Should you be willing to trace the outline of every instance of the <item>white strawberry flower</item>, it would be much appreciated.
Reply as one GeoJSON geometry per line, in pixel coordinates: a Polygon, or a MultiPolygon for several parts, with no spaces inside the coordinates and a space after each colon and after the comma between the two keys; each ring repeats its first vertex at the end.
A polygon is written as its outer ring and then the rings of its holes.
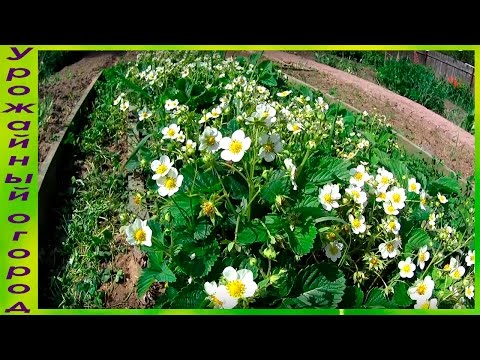
{"type": "Polygon", "coordinates": [[[350,175],[353,175],[352,176],[349,181],[349,183],[358,187],[363,187],[365,183],[370,177],[368,173],[367,173],[364,165],[358,165],[356,168],[350,169],[350,175]]]}
{"type": "Polygon", "coordinates": [[[212,152],[216,152],[219,148],[220,142],[222,138],[222,134],[215,128],[212,128],[207,126],[201,135],[199,140],[200,144],[199,149],[201,151],[206,150],[212,152]]]}
{"type": "Polygon", "coordinates": [[[220,148],[224,149],[221,154],[221,158],[226,161],[239,162],[243,158],[245,151],[249,149],[251,144],[251,139],[245,136],[244,130],[239,129],[233,133],[231,138],[225,137],[221,139],[219,144],[220,148]]]}
{"type": "Polygon", "coordinates": [[[138,113],[139,119],[139,121],[142,121],[151,117],[152,116],[152,112],[147,109],[148,108],[144,108],[138,113]]]}
{"type": "Polygon", "coordinates": [[[151,240],[152,234],[152,230],[147,224],[147,220],[142,220],[137,218],[134,222],[126,227],[125,230],[127,238],[127,242],[131,245],[141,245],[150,247],[152,244],[151,240]]]}
{"type": "Polygon", "coordinates": [[[320,190],[319,195],[319,201],[323,207],[326,211],[330,211],[335,208],[339,208],[339,204],[337,200],[341,200],[341,195],[339,191],[339,184],[328,184],[323,186],[320,190]]]}
{"type": "Polygon", "coordinates": [[[421,270],[423,270],[425,266],[426,260],[427,262],[430,258],[430,252],[429,254],[427,244],[419,249],[417,261],[417,264],[421,270]]]}
{"type": "Polygon", "coordinates": [[[324,249],[327,257],[328,258],[334,262],[336,262],[341,256],[342,255],[343,243],[339,243],[338,241],[333,241],[335,242],[330,242],[326,245],[324,249]]]}
{"type": "Polygon", "coordinates": [[[259,153],[259,157],[263,159],[268,162],[272,162],[275,158],[277,153],[282,152],[283,148],[282,142],[280,137],[277,133],[269,134],[262,134],[259,139],[259,143],[261,146],[259,153]]]}
{"type": "Polygon", "coordinates": [[[401,261],[399,262],[398,267],[400,270],[400,277],[403,278],[412,278],[414,275],[414,271],[416,268],[415,264],[413,264],[410,257],[407,257],[405,261],[401,261]]]}
{"type": "Polygon", "coordinates": [[[351,185],[344,191],[353,199],[355,203],[359,204],[363,204],[367,201],[367,197],[366,193],[362,190],[362,188],[352,185],[351,185]]]}
{"type": "Polygon", "coordinates": [[[402,209],[405,207],[405,203],[406,197],[405,190],[402,188],[394,187],[389,191],[387,193],[387,200],[389,200],[391,204],[396,208],[394,209],[402,209]]]}
{"type": "Polygon", "coordinates": [[[181,186],[183,181],[183,175],[178,174],[178,170],[172,167],[165,176],[161,177],[156,180],[158,187],[158,193],[163,197],[167,196],[171,196],[177,192],[181,186]]]}
{"type": "Polygon", "coordinates": [[[408,294],[412,300],[426,300],[431,298],[434,288],[434,282],[430,276],[426,276],[423,280],[421,279],[417,280],[412,287],[408,288],[408,294]]]}
{"type": "Polygon", "coordinates": [[[179,134],[180,130],[180,127],[176,124],[172,124],[167,127],[165,127],[162,129],[162,133],[163,135],[162,139],[169,139],[173,140],[177,138],[179,134]]]}
{"type": "Polygon", "coordinates": [[[162,155],[159,160],[154,160],[151,164],[151,168],[155,173],[152,177],[153,180],[157,180],[161,177],[168,175],[167,174],[174,164],[173,161],[170,161],[169,157],[165,155],[162,155]]]}
{"type": "Polygon", "coordinates": [[[365,218],[363,215],[359,217],[354,217],[351,213],[349,216],[349,219],[353,233],[356,234],[364,233],[366,230],[365,218]]]}
{"type": "Polygon", "coordinates": [[[175,109],[179,105],[179,101],[176,99],[174,100],[166,100],[165,106],[165,110],[170,111],[175,109]]]}
{"type": "Polygon", "coordinates": [[[411,192],[418,194],[420,193],[420,189],[421,187],[420,183],[417,182],[415,178],[410,178],[408,181],[408,191],[411,192]]]}

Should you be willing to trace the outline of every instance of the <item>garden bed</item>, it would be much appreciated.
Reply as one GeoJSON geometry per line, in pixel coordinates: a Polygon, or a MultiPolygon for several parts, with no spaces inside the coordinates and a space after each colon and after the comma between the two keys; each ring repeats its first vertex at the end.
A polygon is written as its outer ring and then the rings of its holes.
{"type": "MultiPolygon", "coordinates": [[[[411,158],[397,148],[394,135],[381,116],[354,114],[343,107],[325,102],[319,93],[304,87],[290,87],[269,63],[259,63],[256,56],[243,60],[242,65],[207,56],[201,60],[194,60],[199,54],[159,53],[145,56],[133,66],[120,65],[104,72],[105,79],[95,85],[97,96],[89,122],[82,130],[76,144],[83,157],[79,164],[81,171],[72,185],[74,194],[64,238],[64,253],[72,252],[56,283],[64,299],[62,307],[169,307],[192,308],[213,305],[227,307],[238,303],[245,307],[414,307],[413,298],[406,296],[408,287],[416,287],[426,274],[417,270],[418,282],[394,271],[400,259],[416,258],[426,244],[434,264],[425,268],[436,283],[452,283],[452,294],[433,292],[443,306],[471,306],[470,302],[453,295],[460,283],[437,269],[450,260],[439,255],[440,250],[454,245],[442,238],[445,224],[426,228],[431,213],[445,212],[443,219],[463,234],[459,240],[456,234],[453,254],[467,255],[468,246],[473,246],[473,202],[469,193],[462,195],[457,181],[451,177],[443,177],[425,162],[411,158]],[[391,171],[391,186],[407,187],[407,180],[414,177],[422,189],[428,189],[434,198],[440,190],[449,197],[446,206],[432,198],[424,213],[418,209],[418,194],[408,193],[406,209],[398,217],[399,237],[376,229],[382,226],[385,213],[368,191],[376,187],[370,180],[361,184],[358,189],[367,202],[358,203],[346,193],[352,170],[360,170],[363,163],[373,175],[382,166],[391,171]],[[204,120],[218,127],[226,138],[234,133],[245,146],[244,159],[220,151],[197,156],[200,145],[209,149],[204,125],[198,126],[204,108],[204,120]],[[241,86],[242,69],[258,83],[251,88],[257,98],[244,97],[241,104],[225,91],[229,81],[241,86]],[[152,164],[167,153],[178,171],[159,175],[159,183],[152,179],[152,164]],[[339,207],[328,206],[321,197],[332,183],[339,184],[343,200],[339,207]],[[365,230],[351,233],[351,215],[358,219],[363,212],[375,235],[373,239],[365,230]],[[274,126],[286,141],[282,152],[274,137],[259,136],[274,126]],[[384,260],[377,251],[380,239],[394,248],[384,260]],[[153,80],[145,78],[153,68],[148,65],[167,68],[164,74],[153,80]],[[286,106],[303,118],[297,123],[279,110],[286,106]],[[200,68],[210,61],[217,65],[209,73],[185,65],[195,63],[200,68]],[[372,253],[364,253],[353,243],[367,240],[372,253]],[[234,287],[246,296],[224,296],[219,293],[234,287]],[[278,101],[277,122],[273,121],[273,106],[268,105],[270,96],[278,101]],[[249,141],[254,151],[242,139],[240,128],[254,139],[249,141]],[[172,121],[180,126],[186,138],[181,141],[177,127],[168,127],[172,121]],[[202,85],[196,89],[187,72],[202,85]],[[256,100],[264,103],[262,112],[254,105],[256,100]],[[371,268],[372,258],[383,266],[371,268]],[[243,105],[251,117],[241,115],[243,105]],[[453,217],[451,211],[456,205],[459,212],[453,217]],[[260,159],[256,158],[258,149],[264,149],[260,159]],[[355,271],[350,265],[363,263],[360,267],[355,271]],[[180,105],[190,103],[191,111],[180,105]],[[144,72],[143,80],[135,75],[144,72]],[[140,225],[135,218],[147,221],[140,225]],[[383,289],[382,280],[390,284],[383,289]]],[[[462,277],[473,284],[473,272],[467,272],[462,277]]]]}
{"type": "Polygon", "coordinates": [[[370,113],[379,113],[386,116],[388,120],[397,131],[408,139],[422,148],[453,170],[460,173],[464,179],[474,175],[474,136],[451,122],[423,106],[369,81],[312,60],[313,52],[300,52],[301,56],[277,51],[266,51],[262,56],[279,64],[284,72],[297,78],[317,88],[325,94],[331,94],[337,99],[358,109],[364,110],[370,113]]]}

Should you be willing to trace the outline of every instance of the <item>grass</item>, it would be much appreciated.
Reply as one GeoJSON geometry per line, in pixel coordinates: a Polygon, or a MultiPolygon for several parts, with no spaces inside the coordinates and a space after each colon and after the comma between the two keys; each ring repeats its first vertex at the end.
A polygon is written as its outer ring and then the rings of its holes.
{"type": "Polygon", "coordinates": [[[470,115],[473,111],[474,105],[473,95],[469,87],[464,84],[454,85],[443,79],[438,78],[432,70],[424,65],[412,63],[409,59],[402,59],[398,61],[394,59],[386,59],[383,52],[373,51],[360,52],[356,51],[333,51],[329,52],[316,52],[315,57],[317,61],[356,75],[360,75],[360,70],[364,67],[375,70],[376,82],[397,93],[421,104],[433,111],[445,117],[473,134],[474,132],[473,121],[470,115]],[[446,99],[459,108],[457,109],[446,109],[445,105],[446,99]]]}
{"type": "MultiPolygon", "coordinates": [[[[122,141],[122,130],[124,123],[112,117],[108,111],[103,111],[100,105],[87,122],[84,128],[80,130],[80,136],[70,137],[73,156],[71,162],[70,171],[65,165],[65,176],[72,175],[66,190],[59,194],[60,206],[56,212],[61,218],[54,237],[60,241],[54,245],[55,262],[50,265],[54,270],[49,280],[51,291],[49,302],[50,307],[73,308],[104,308],[105,292],[98,290],[102,284],[115,279],[120,281],[121,275],[112,271],[111,266],[117,255],[127,250],[123,243],[114,242],[114,238],[119,231],[121,214],[125,212],[128,195],[127,190],[127,178],[121,169],[121,153],[112,147],[122,141]]],[[[112,84],[102,83],[95,88],[99,94],[110,93],[112,84]]]]}

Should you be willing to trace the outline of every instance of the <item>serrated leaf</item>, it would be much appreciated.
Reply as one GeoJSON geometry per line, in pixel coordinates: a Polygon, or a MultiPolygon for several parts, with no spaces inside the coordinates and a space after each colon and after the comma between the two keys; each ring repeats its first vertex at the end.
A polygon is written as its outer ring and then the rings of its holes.
{"type": "Polygon", "coordinates": [[[146,269],[144,269],[141,274],[137,282],[137,295],[140,300],[144,296],[151,286],[155,281],[155,277],[152,272],[146,269]]]}
{"type": "Polygon", "coordinates": [[[272,235],[274,235],[280,230],[284,228],[285,222],[279,215],[271,214],[265,216],[264,223],[272,235]]]}
{"type": "Polygon", "coordinates": [[[416,229],[411,232],[411,233],[405,246],[405,253],[409,254],[413,254],[415,253],[422,247],[429,244],[430,240],[430,238],[427,232],[426,232],[422,229],[416,229]]]}
{"type": "Polygon", "coordinates": [[[205,308],[208,304],[207,295],[204,290],[199,288],[196,286],[191,285],[186,287],[179,291],[172,303],[172,308],[179,309],[196,309],[205,308]]]}
{"type": "Polygon", "coordinates": [[[408,288],[408,286],[403,282],[397,282],[394,287],[394,291],[393,300],[399,307],[409,307],[412,303],[412,301],[410,297],[407,292],[408,288]]]}
{"type": "Polygon", "coordinates": [[[260,194],[263,199],[270,204],[275,203],[276,195],[289,195],[291,187],[290,182],[290,178],[286,177],[283,171],[276,170],[272,176],[269,180],[263,187],[260,194]]]}
{"type": "Polygon", "coordinates": [[[230,175],[223,178],[223,183],[225,187],[231,198],[236,200],[240,200],[248,194],[248,188],[241,177],[235,174],[230,175]]]}
{"type": "Polygon", "coordinates": [[[370,292],[366,301],[363,307],[368,308],[390,308],[394,307],[388,299],[386,298],[383,290],[379,288],[373,288],[370,292]]]}
{"type": "Polygon", "coordinates": [[[312,169],[308,171],[308,178],[307,182],[317,186],[317,192],[319,186],[322,186],[328,183],[335,182],[339,180],[345,181],[349,179],[350,175],[349,171],[352,166],[349,161],[341,159],[329,157],[315,157],[309,163],[309,168],[312,169]]]}
{"type": "Polygon", "coordinates": [[[460,193],[461,189],[459,182],[455,179],[450,177],[441,177],[430,184],[429,189],[429,193],[437,195],[436,194],[439,192],[443,194],[456,194],[460,193]]]}
{"type": "Polygon", "coordinates": [[[195,277],[201,277],[207,275],[211,270],[218,258],[220,251],[218,243],[215,241],[207,246],[194,243],[186,244],[177,255],[176,260],[177,265],[185,275],[195,277]],[[192,254],[196,256],[192,259],[192,254]]]}
{"type": "Polygon", "coordinates": [[[256,219],[246,224],[244,224],[239,227],[239,231],[237,237],[237,242],[240,244],[250,244],[258,242],[268,242],[269,238],[266,230],[264,226],[256,219]]]}
{"type": "Polygon", "coordinates": [[[206,220],[205,219],[198,222],[195,228],[194,235],[193,233],[193,238],[196,240],[203,240],[207,238],[212,232],[214,227],[213,227],[211,222],[208,220],[206,220]]]}
{"type": "Polygon", "coordinates": [[[301,293],[297,297],[285,299],[282,305],[288,308],[336,308],[343,296],[346,287],[344,273],[334,265],[325,263],[322,263],[309,266],[300,271],[295,281],[295,289],[300,289],[301,293]]]}
{"type": "Polygon", "coordinates": [[[311,223],[307,223],[307,224],[300,226],[295,227],[294,231],[289,233],[289,243],[292,249],[297,255],[302,256],[309,253],[313,246],[315,238],[317,234],[316,228],[311,223]]]}
{"type": "Polygon", "coordinates": [[[356,286],[347,286],[341,302],[339,305],[339,308],[348,309],[355,308],[359,308],[362,304],[364,300],[364,294],[362,290],[358,287],[356,286]]]}

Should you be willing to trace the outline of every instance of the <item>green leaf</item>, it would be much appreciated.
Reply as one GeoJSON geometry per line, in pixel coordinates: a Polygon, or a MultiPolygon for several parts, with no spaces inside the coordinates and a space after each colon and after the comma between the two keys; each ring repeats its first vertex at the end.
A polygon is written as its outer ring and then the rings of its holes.
{"type": "Polygon", "coordinates": [[[224,186],[227,191],[232,199],[239,200],[247,196],[248,192],[248,187],[244,184],[244,180],[237,174],[232,174],[234,175],[225,176],[223,179],[224,186]]]}
{"type": "Polygon", "coordinates": [[[297,292],[300,288],[300,294],[294,298],[288,298],[283,301],[282,307],[293,308],[336,308],[343,296],[346,287],[344,274],[336,265],[325,263],[322,263],[309,266],[300,271],[295,281],[295,289],[291,291],[297,292]]]}
{"type": "Polygon", "coordinates": [[[403,282],[397,282],[394,287],[394,291],[393,300],[399,307],[409,307],[412,303],[412,301],[410,297],[407,292],[408,288],[408,286],[403,282]]]}
{"type": "Polygon", "coordinates": [[[152,239],[153,237],[155,241],[156,239],[160,244],[164,244],[164,233],[160,224],[158,221],[150,219],[150,220],[147,221],[147,225],[149,226],[152,231],[152,239]]]}
{"type": "Polygon", "coordinates": [[[267,86],[271,86],[272,87],[277,86],[277,82],[275,78],[276,77],[270,76],[265,76],[260,79],[260,83],[267,86]]]}
{"type": "MultiPolygon", "coordinates": [[[[137,153],[140,149],[152,135],[153,134],[148,134],[139,142],[130,156],[124,166],[124,169],[128,163],[135,157],[137,153]]],[[[133,166],[132,164],[131,166],[133,166]]]]}
{"type": "Polygon", "coordinates": [[[196,223],[195,231],[192,237],[196,240],[203,240],[207,238],[212,232],[214,227],[213,228],[212,224],[209,220],[203,219],[204,220],[199,220],[197,224],[196,223]]]}
{"type": "Polygon", "coordinates": [[[240,244],[250,244],[258,242],[262,242],[264,243],[270,241],[266,230],[264,226],[260,223],[258,219],[255,219],[248,223],[240,225],[239,230],[237,237],[237,242],[240,244]]]}
{"type": "Polygon", "coordinates": [[[144,269],[141,274],[137,282],[137,292],[138,298],[142,298],[147,292],[151,286],[155,281],[155,277],[153,273],[150,270],[144,269]]]}
{"type": "Polygon", "coordinates": [[[150,94],[139,86],[125,77],[123,74],[118,71],[116,71],[116,76],[118,80],[122,83],[128,88],[132,90],[141,96],[145,98],[149,98],[150,94]]]}
{"type": "Polygon", "coordinates": [[[218,258],[220,251],[218,243],[215,241],[208,246],[192,243],[185,245],[176,257],[176,263],[185,275],[195,277],[201,277],[207,275],[211,270],[218,258]],[[192,253],[196,256],[192,259],[191,257],[192,253]]]}
{"type": "Polygon", "coordinates": [[[299,226],[295,227],[294,231],[289,233],[289,243],[292,249],[297,255],[302,256],[309,253],[313,246],[315,238],[317,234],[316,227],[309,223],[299,226]]]}
{"type": "Polygon", "coordinates": [[[138,167],[140,164],[140,162],[135,158],[130,158],[126,164],[125,163],[125,168],[126,170],[131,172],[138,168],[138,167]]]}
{"type": "Polygon", "coordinates": [[[276,234],[279,230],[283,229],[285,225],[285,220],[284,220],[278,215],[272,214],[270,214],[265,216],[264,223],[265,224],[272,235],[276,234]]]}
{"type": "Polygon", "coordinates": [[[269,180],[263,187],[260,194],[263,199],[267,202],[271,204],[275,203],[276,195],[289,195],[291,187],[289,178],[285,176],[284,172],[279,170],[275,170],[273,174],[269,180]]]}
{"type": "Polygon", "coordinates": [[[193,284],[186,287],[179,291],[172,303],[172,308],[179,309],[198,309],[205,308],[208,304],[207,295],[204,290],[193,284]]]}
{"type": "Polygon", "coordinates": [[[379,288],[373,288],[370,292],[368,296],[368,298],[364,305],[365,308],[391,308],[393,307],[389,300],[386,298],[383,290],[379,288]]]}
{"type": "Polygon", "coordinates": [[[341,302],[339,305],[339,308],[346,309],[357,308],[361,307],[362,304],[364,300],[364,294],[362,290],[358,287],[356,286],[347,286],[341,302]]]}
{"type": "Polygon", "coordinates": [[[263,52],[257,52],[250,55],[249,60],[250,64],[256,65],[260,59],[262,55],[263,52]]]}
{"type": "Polygon", "coordinates": [[[318,187],[336,181],[345,181],[349,179],[350,175],[349,171],[352,166],[349,161],[330,157],[312,157],[308,164],[308,169],[308,178],[307,182],[317,186],[317,190],[318,192],[318,187]]]}
{"type": "Polygon", "coordinates": [[[456,179],[449,177],[441,177],[430,184],[429,191],[429,193],[437,195],[436,194],[439,192],[443,194],[459,194],[461,190],[460,184],[459,183],[456,179]]]}
{"type": "Polygon", "coordinates": [[[414,229],[411,234],[405,246],[405,253],[408,254],[413,254],[417,252],[420,248],[426,245],[430,242],[430,238],[428,234],[424,230],[420,229],[414,229]]]}

